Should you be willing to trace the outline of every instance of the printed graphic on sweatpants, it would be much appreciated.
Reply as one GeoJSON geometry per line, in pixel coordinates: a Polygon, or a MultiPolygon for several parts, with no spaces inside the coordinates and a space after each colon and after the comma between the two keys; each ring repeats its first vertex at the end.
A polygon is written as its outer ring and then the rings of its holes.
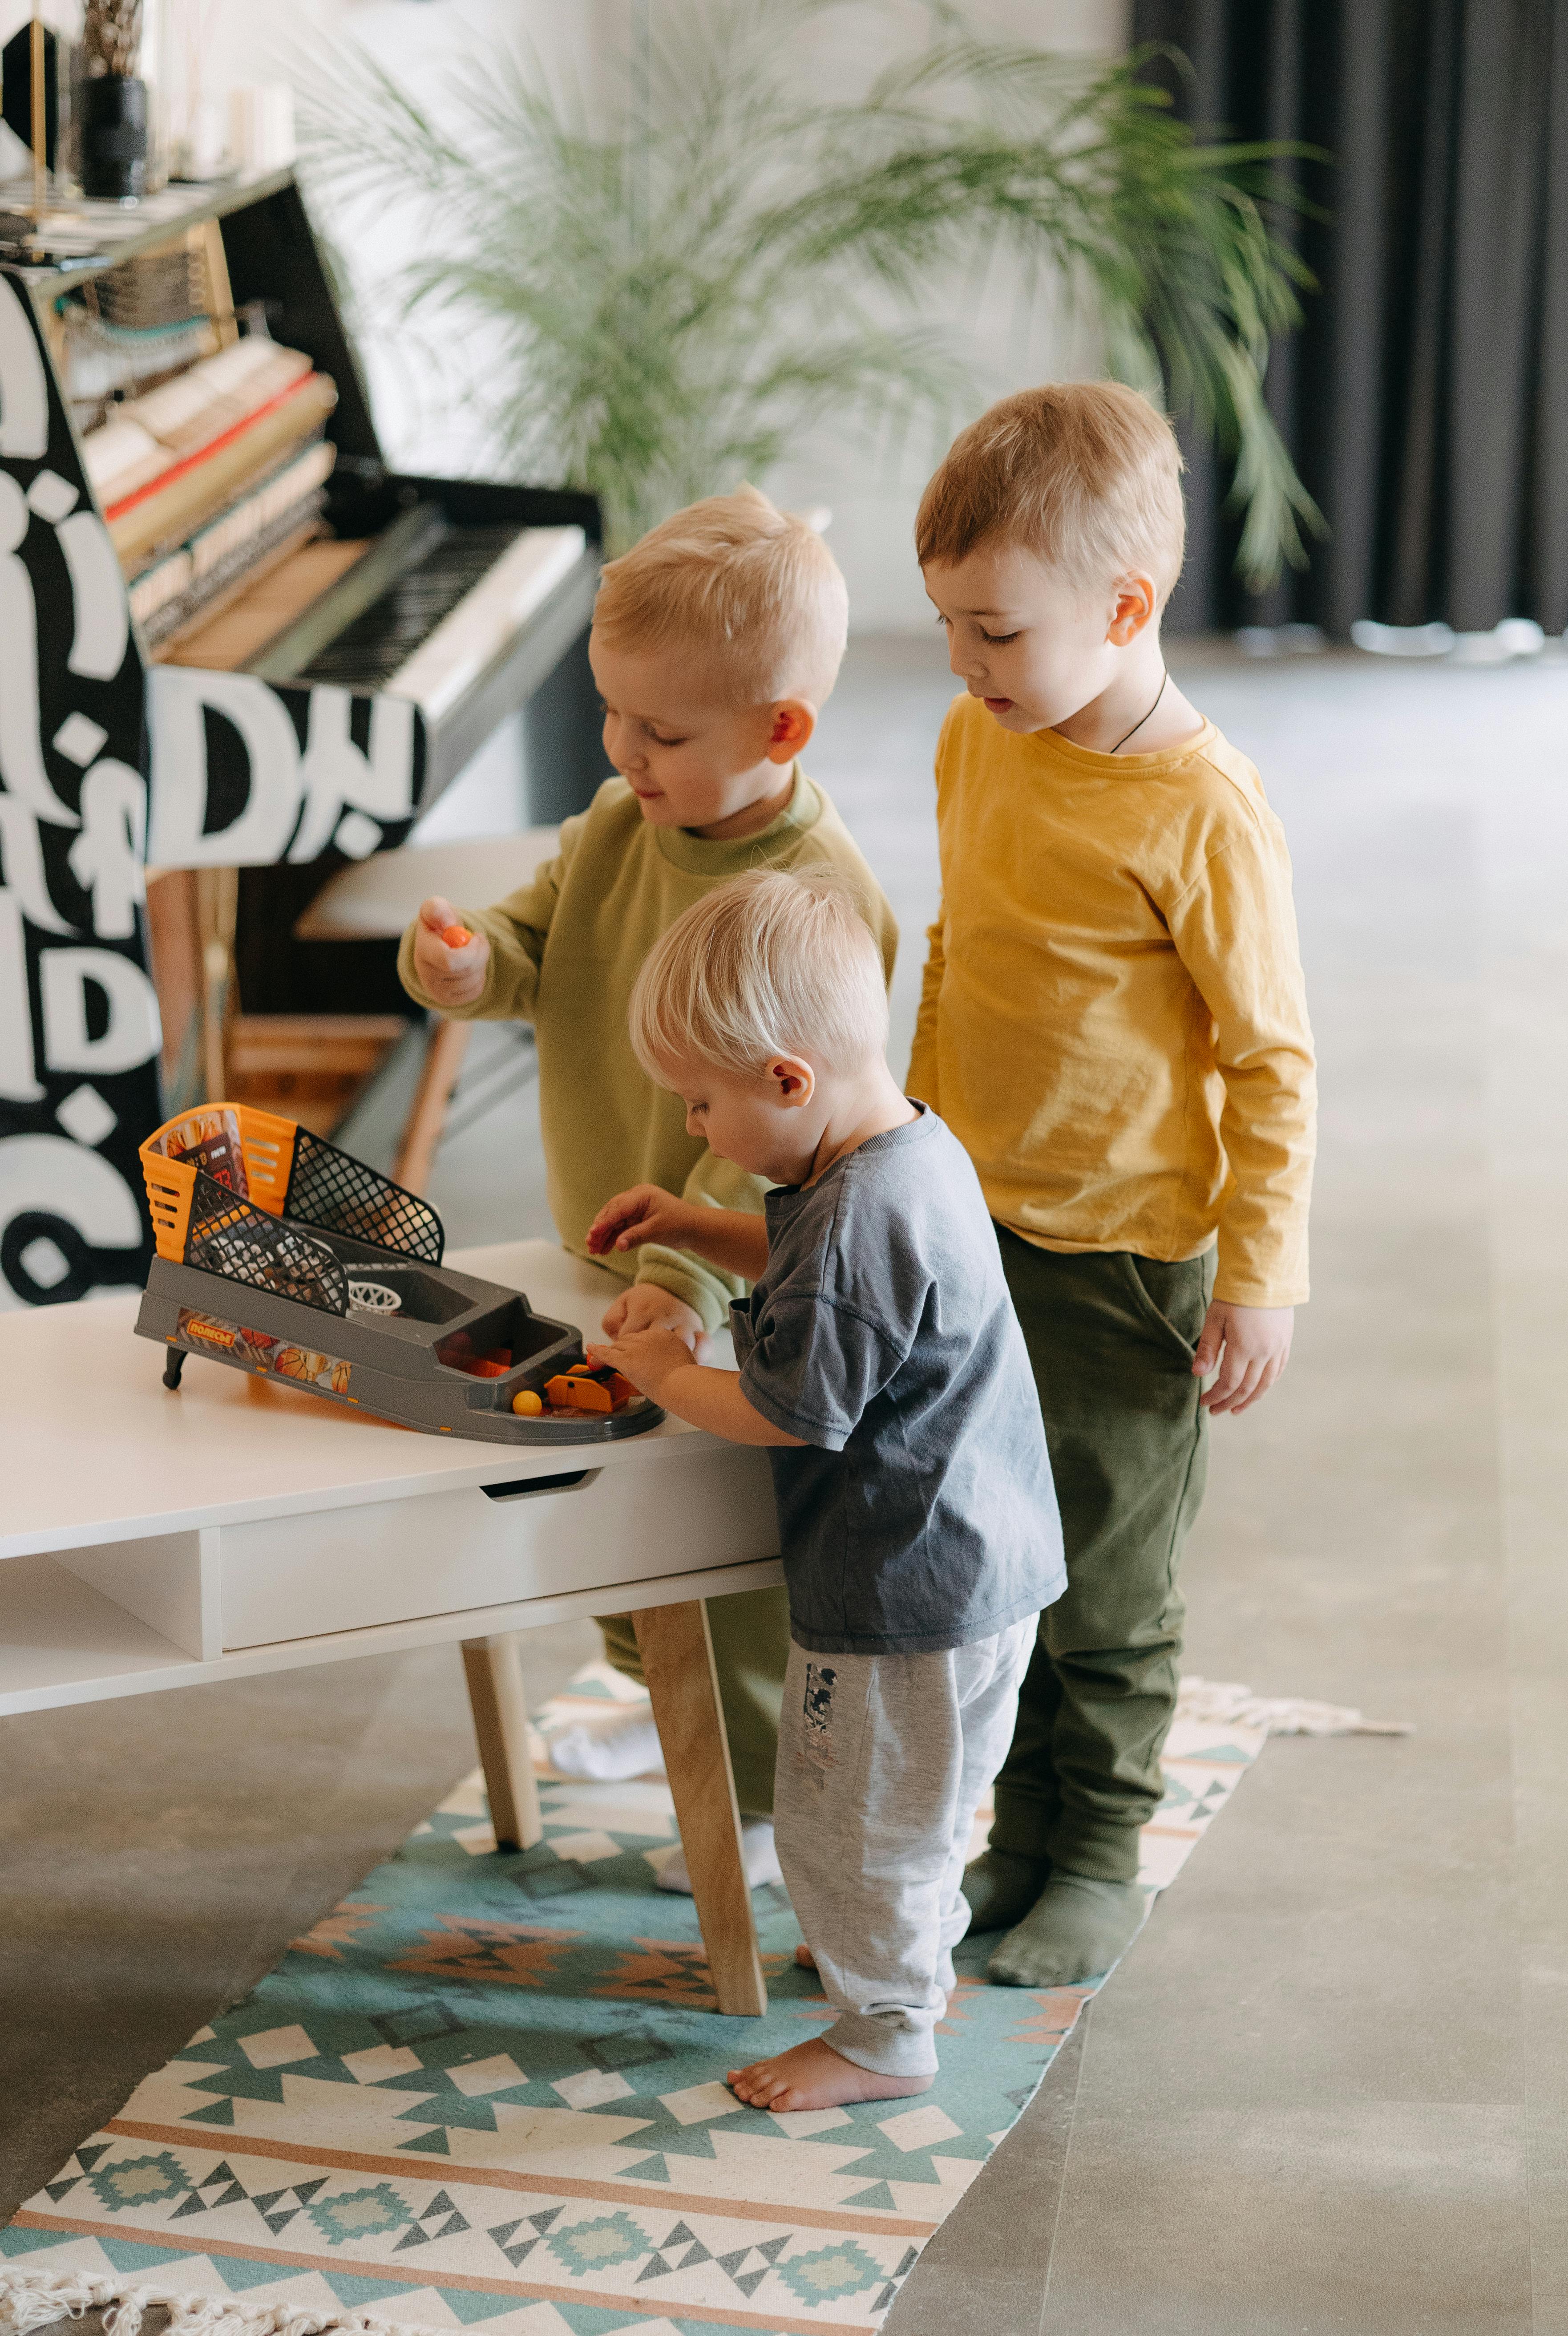
{"type": "Polygon", "coordinates": [[[803,1698],[803,1724],[798,1741],[798,1757],[803,1770],[822,1775],[837,1764],[833,1739],[833,1692],[837,1674],[832,1667],[807,1660],[805,1667],[805,1682],[803,1698]]]}

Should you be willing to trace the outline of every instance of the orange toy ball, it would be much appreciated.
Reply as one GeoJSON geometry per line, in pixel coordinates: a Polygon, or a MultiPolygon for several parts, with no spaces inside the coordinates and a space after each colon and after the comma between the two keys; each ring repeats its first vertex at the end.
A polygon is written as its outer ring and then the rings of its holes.
{"type": "Polygon", "coordinates": [[[543,1404],[541,1397],[536,1391],[524,1389],[513,1396],[511,1407],[514,1414],[522,1416],[537,1416],[542,1413],[543,1404]]]}
{"type": "Polygon", "coordinates": [[[460,924],[453,924],[443,930],[441,937],[447,947],[455,949],[464,947],[472,940],[472,936],[469,930],[460,924]]]}

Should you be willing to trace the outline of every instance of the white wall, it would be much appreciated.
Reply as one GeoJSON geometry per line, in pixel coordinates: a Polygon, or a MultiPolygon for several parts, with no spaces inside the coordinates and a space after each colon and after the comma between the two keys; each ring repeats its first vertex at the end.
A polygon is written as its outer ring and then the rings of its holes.
{"type": "MultiPolygon", "coordinates": [[[[236,82],[286,77],[319,85],[331,43],[351,38],[424,95],[439,87],[444,60],[457,45],[501,39],[530,44],[550,72],[569,73],[591,100],[626,42],[632,0],[167,0],[179,32],[202,23],[206,91],[219,98],[236,82]]],[[[899,467],[878,466],[865,448],[819,432],[767,483],[782,501],[801,508],[827,502],[835,513],[830,540],[849,579],[856,630],[913,629],[930,621],[910,548],[915,503],[938,450],[928,443],[911,445],[899,467]]],[[[975,368],[979,403],[1025,382],[1094,367],[1094,341],[1063,316],[1042,312],[1024,329],[1017,285],[998,268],[982,285],[952,287],[942,317],[975,368]]],[[[430,472],[483,471],[483,439],[460,408],[461,376],[437,369],[393,336],[365,335],[379,431],[394,458],[430,472]]],[[[1112,54],[1126,45],[1131,0],[970,0],[970,20],[981,30],[1076,53],[1112,54]]],[[[901,16],[912,44],[926,18],[917,0],[901,0],[896,8],[854,4],[829,12],[808,34],[806,55],[826,87],[851,86],[884,61],[901,16]]],[[[362,281],[390,271],[407,255],[374,220],[357,219],[341,238],[346,256],[362,281]]],[[[0,0],[0,39],[26,17],[23,0],[0,0]]]]}

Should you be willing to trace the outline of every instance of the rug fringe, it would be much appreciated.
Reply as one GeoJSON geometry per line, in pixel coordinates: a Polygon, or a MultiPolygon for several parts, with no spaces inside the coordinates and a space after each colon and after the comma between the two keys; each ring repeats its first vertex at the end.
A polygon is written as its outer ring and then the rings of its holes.
{"type": "Polygon", "coordinates": [[[1323,1737],[1359,1734],[1402,1737],[1415,1733],[1412,1723],[1369,1720],[1359,1709],[1300,1698],[1267,1698],[1255,1695],[1249,1685],[1211,1681],[1188,1674],[1181,1679],[1176,1717],[1212,1725],[1239,1724],[1263,1728],[1271,1736],[1300,1735],[1323,1737]]]}
{"type": "Polygon", "coordinates": [[[365,2312],[248,2304],[237,2298],[183,2292],[86,2273],[29,2271],[14,2267],[0,2270],[0,2336],[32,2336],[63,2317],[78,2319],[90,2310],[103,2310],[105,2336],[141,2336],[146,2311],[158,2306],[169,2312],[168,2336],[326,2336],[326,2331],[343,2331],[345,2336],[453,2336],[430,2323],[388,2321],[365,2312]]]}

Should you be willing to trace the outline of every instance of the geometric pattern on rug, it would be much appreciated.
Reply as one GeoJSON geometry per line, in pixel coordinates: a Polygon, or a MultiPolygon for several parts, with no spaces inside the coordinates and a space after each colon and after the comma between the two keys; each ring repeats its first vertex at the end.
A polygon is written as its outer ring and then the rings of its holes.
{"type": "MultiPolygon", "coordinates": [[[[522,1854],[496,1852],[476,1773],[343,1903],[294,1944],[247,2000],[201,2031],[0,2231],[0,2306],[29,2323],[60,2281],[87,2279],[93,2298],[179,2299],[238,2332],[298,2313],[311,2326],[448,2330],[480,2325],[488,2336],[689,2336],[742,2331],[856,2336],[877,2328],[926,2244],[1027,2104],[1093,1988],[1024,1992],[983,1983],[990,1940],[966,1941],[941,2039],[938,2084],[920,2098],[783,2117],[741,2106],[722,2082],[726,2068],[816,2032],[832,2019],[814,1976],[793,1963],[799,1930],[777,1884],[754,1893],[771,2008],[761,2021],[720,2017],[714,2009],[692,1902],[654,1890],[655,1869],[675,1844],[674,1813],[662,1778],[596,1786],[544,1781],[545,1842],[522,1854]]],[[[1166,1751],[1166,1798],[1144,1835],[1142,1880],[1165,1887],[1262,1745],[1259,1729],[1178,1721],[1166,1751]]],[[[598,1697],[625,1700],[626,1684],[593,1665],[541,1718],[544,1734],[598,1697]]]]}

